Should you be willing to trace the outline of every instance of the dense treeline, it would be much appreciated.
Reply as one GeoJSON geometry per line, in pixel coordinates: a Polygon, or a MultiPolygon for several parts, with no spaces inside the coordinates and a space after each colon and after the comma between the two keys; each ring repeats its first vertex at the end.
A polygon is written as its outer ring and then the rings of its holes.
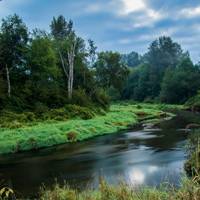
{"type": "Polygon", "coordinates": [[[175,42],[174,43],[170,37],[160,37],[160,38],[152,42],[147,53],[140,59],[140,63],[133,68],[123,92],[123,99],[133,99],[139,101],[151,101],[155,100],[167,103],[183,103],[187,101],[191,97],[197,94],[197,92],[200,88],[200,65],[194,65],[191,60],[188,52],[183,52],[181,46],[175,42]]]}
{"type": "Polygon", "coordinates": [[[84,106],[97,105],[106,108],[108,104],[108,98],[102,88],[98,84],[95,74],[95,70],[91,68],[94,62],[96,55],[96,47],[93,41],[89,40],[87,44],[83,39],[76,35],[72,21],[67,22],[63,16],[53,19],[51,23],[51,33],[49,33],[36,29],[30,34],[28,29],[20,17],[16,15],[12,15],[2,20],[0,31],[0,105],[1,109],[13,109],[18,111],[31,110],[35,111],[40,110],[44,110],[47,108],[57,108],[69,103],[84,106]]]}
{"type": "Polygon", "coordinates": [[[17,111],[31,110],[32,111],[40,111],[53,108],[59,108],[69,104],[74,104],[87,107],[96,105],[105,108],[109,106],[109,99],[113,100],[130,99],[138,101],[159,101],[169,103],[183,103],[196,94],[200,87],[200,69],[199,65],[194,65],[191,60],[188,52],[182,50],[181,46],[168,37],[161,37],[151,43],[147,53],[142,56],[135,52],[121,55],[120,53],[111,51],[97,53],[97,48],[92,40],[86,42],[76,34],[71,20],[67,21],[62,15],[53,19],[50,25],[50,33],[36,29],[30,33],[26,25],[18,15],[12,15],[2,20],[0,31],[0,109],[11,109],[17,111]]]}

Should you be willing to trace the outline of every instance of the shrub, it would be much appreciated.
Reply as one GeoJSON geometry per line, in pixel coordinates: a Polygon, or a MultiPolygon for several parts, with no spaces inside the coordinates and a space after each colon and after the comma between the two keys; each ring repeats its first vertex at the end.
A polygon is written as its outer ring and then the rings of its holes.
{"type": "Polygon", "coordinates": [[[36,114],[37,115],[41,115],[43,113],[48,112],[49,109],[48,108],[46,105],[40,102],[37,102],[34,106],[34,111],[36,114]]]}
{"type": "Polygon", "coordinates": [[[109,97],[104,90],[100,89],[96,89],[91,97],[93,101],[96,104],[106,110],[110,107],[109,106],[110,101],[109,97]]]}
{"type": "Polygon", "coordinates": [[[187,106],[193,111],[200,111],[200,90],[197,95],[189,99],[185,104],[187,106]]]}
{"type": "Polygon", "coordinates": [[[94,117],[95,115],[95,114],[90,108],[77,106],[78,105],[66,105],[65,108],[67,112],[70,116],[71,117],[80,117],[82,119],[90,119],[94,117]]]}
{"type": "Polygon", "coordinates": [[[73,95],[72,101],[71,103],[81,106],[88,107],[86,106],[91,106],[92,103],[90,98],[88,94],[86,94],[85,90],[81,89],[76,89],[78,90],[74,90],[73,95]]]}

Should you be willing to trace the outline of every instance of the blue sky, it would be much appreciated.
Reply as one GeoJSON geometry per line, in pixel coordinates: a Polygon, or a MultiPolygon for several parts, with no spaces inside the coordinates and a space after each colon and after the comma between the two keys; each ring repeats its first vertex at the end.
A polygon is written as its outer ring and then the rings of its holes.
{"type": "Polygon", "coordinates": [[[189,50],[192,58],[195,62],[200,61],[200,0],[2,0],[0,3],[0,18],[5,17],[10,14],[16,13],[22,17],[24,21],[30,29],[30,30],[36,27],[42,29],[49,30],[49,25],[53,16],[63,15],[68,19],[73,19],[77,33],[85,39],[93,39],[97,45],[99,50],[109,50],[118,51],[125,53],[132,51],[136,51],[142,54],[146,52],[150,43],[155,39],[162,35],[170,36],[176,41],[181,44],[184,50],[189,50]]]}

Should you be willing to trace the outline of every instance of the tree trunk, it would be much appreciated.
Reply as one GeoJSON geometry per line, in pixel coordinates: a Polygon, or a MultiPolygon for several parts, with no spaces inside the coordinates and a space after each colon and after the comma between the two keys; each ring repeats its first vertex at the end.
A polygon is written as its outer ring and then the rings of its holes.
{"type": "Polygon", "coordinates": [[[68,53],[69,70],[68,83],[68,98],[71,99],[72,99],[73,91],[74,74],[74,60],[75,56],[76,40],[73,45],[72,43],[72,45],[68,53]]]}
{"type": "Polygon", "coordinates": [[[6,70],[7,84],[7,91],[9,99],[11,96],[11,90],[10,77],[9,69],[8,68],[6,64],[6,70]]]}
{"type": "Polygon", "coordinates": [[[58,50],[59,54],[62,66],[64,72],[67,78],[68,78],[68,75],[65,64],[63,57],[63,56],[60,50],[59,51],[58,50]]]}

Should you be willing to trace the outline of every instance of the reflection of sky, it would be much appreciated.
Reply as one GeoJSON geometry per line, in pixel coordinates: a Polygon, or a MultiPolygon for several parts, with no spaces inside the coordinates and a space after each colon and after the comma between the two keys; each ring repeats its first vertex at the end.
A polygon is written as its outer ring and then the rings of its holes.
{"type": "Polygon", "coordinates": [[[179,184],[180,176],[181,172],[183,172],[183,163],[182,161],[178,161],[168,164],[160,165],[150,165],[136,166],[130,167],[127,171],[126,176],[127,182],[131,184],[132,185],[144,185],[142,184],[149,185],[157,185],[163,181],[164,183],[164,181],[172,183],[176,185],[179,184]]]}

